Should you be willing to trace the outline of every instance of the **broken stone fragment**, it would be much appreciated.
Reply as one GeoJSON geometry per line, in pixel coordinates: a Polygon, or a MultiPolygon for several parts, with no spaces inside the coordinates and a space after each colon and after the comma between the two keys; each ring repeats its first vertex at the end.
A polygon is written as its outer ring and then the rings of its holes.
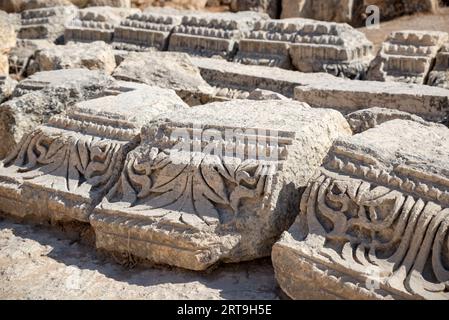
{"type": "Polygon", "coordinates": [[[427,84],[429,85],[441,87],[449,90],[449,43],[447,43],[441,50],[438,54],[436,60],[435,65],[432,71],[430,72],[427,84]]]}
{"type": "Polygon", "coordinates": [[[109,7],[90,7],[85,9],[79,10],[77,16],[66,25],[65,28],[64,38],[65,42],[73,41],[80,42],[84,42],[103,41],[107,43],[111,43],[114,36],[114,30],[120,23],[123,20],[129,15],[141,12],[137,9],[109,7]]]}
{"type": "Polygon", "coordinates": [[[289,100],[288,98],[278,93],[266,90],[257,89],[253,91],[248,95],[247,99],[252,100],[289,100]]]}
{"type": "Polygon", "coordinates": [[[14,22],[14,18],[3,11],[0,10],[0,31],[1,29],[0,38],[0,53],[10,49],[16,46],[16,32],[14,22]]]}
{"type": "Polygon", "coordinates": [[[90,221],[95,230],[97,248],[113,251],[148,259],[154,263],[171,265],[194,270],[203,270],[218,262],[237,262],[268,256],[273,242],[294,220],[299,202],[299,188],[304,187],[321,163],[332,143],[339,136],[351,135],[349,126],[341,114],[335,111],[311,108],[305,104],[293,101],[265,101],[235,100],[230,102],[213,103],[180,111],[154,121],[143,128],[141,146],[129,153],[119,180],[91,216],[90,221]]]}
{"type": "Polygon", "coordinates": [[[117,180],[127,153],[138,144],[141,125],[162,113],[176,112],[188,106],[171,90],[145,86],[138,89],[112,96],[108,96],[77,103],[64,114],[51,117],[47,123],[24,135],[21,141],[0,165],[0,210],[8,214],[20,217],[28,217],[70,221],[88,222],[92,208],[96,205],[117,180]]]}
{"type": "Polygon", "coordinates": [[[185,52],[194,55],[210,57],[221,57],[229,60],[233,58],[238,48],[238,43],[244,33],[253,29],[256,22],[262,19],[267,19],[265,15],[254,12],[241,12],[237,13],[201,13],[184,16],[181,24],[175,27],[169,41],[169,50],[185,52]]]}
{"type": "Polygon", "coordinates": [[[333,108],[345,113],[353,112],[358,110],[376,107],[388,108],[411,113],[420,116],[426,120],[433,121],[442,121],[446,119],[449,109],[449,90],[423,85],[409,84],[394,82],[361,81],[335,78],[333,81],[317,82],[295,87],[295,99],[299,101],[303,101],[309,104],[313,107],[333,108]]]}
{"type": "Polygon", "coordinates": [[[449,221],[449,180],[448,171],[449,129],[441,125],[404,120],[393,120],[351,137],[341,137],[336,140],[324,162],[320,173],[309,184],[302,197],[299,216],[293,225],[273,247],[272,256],[276,277],[282,289],[292,298],[301,299],[304,292],[314,292],[314,298],[343,299],[449,299],[447,288],[449,278],[448,247],[449,221]]]}
{"type": "Polygon", "coordinates": [[[275,19],[279,18],[281,10],[281,0],[236,0],[235,9],[237,11],[251,11],[260,12],[268,14],[271,18],[275,19]]]}
{"type": "Polygon", "coordinates": [[[191,61],[189,56],[185,53],[169,52],[145,52],[143,53],[130,53],[121,64],[117,67],[113,73],[114,78],[122,80],[138,82],[175,90],[184,101],[190,105],[196,105],[206,103],[214,97],[214,91],[209,85],[201,76],[199,70],[191,61]]]}
{"type": "Polygon", "coordinates": [[[347,115],[346,118],[351,127],[354,134],[360,133],[380,125],[385,122],[397,119],[408,120],[414,121],[425,124],[427,122],[420,117],[410,113],[392,109],[373,107],[374,108],[365,109],[353,112],[347,115]]]}
{"type": "Polygon", "coordinates": [[[7,99],[11,96],[17,83],[18,82],[12,79],[8,76],[0,76],[0,103],[4,102],[7,99]]]}
{"type": "Polygon", "coordinates": [[[99,95],[108,87],[114,84],[114,79],[106,74],[85,69],[68,69],[62,70],[37,73],[32,76],[20,82],[14,90],[12,99],[0,105],[0,138],[2,142],[0,145],[0,159],[2,159],[12,150],[25,134],[29,133],[39,125],[47,121],[51,116],[59,114],[65,111],[67,107],[79,101],[90,99],[99,95]]]}
{"type": "Polygon", "coordinates": [[[10,74],[15,75],[16,78],[20,79],[28,76],[28,73],[32,74],[37,71],[32,69],[35,56],[35,53],[39,50],[55,46],[53,43],[47,40],[40,39],[28,40],[18,39],[17,46],[10,51],[8,57],[9,55],[10,74]]]}
{"type": "Polygon", "coordinates": [[[18,34],[18,38],[23,39],[45,39],[52,42],[63,43],[63,40],[65,25],[75,17],[78,9],[75,6],[71,5],[69,6],[59,6],[26,10],[21,13],[21,23],[22,25],[18,34]]]}
{"type": "Polygon", "coordinates": [[[112,73],[116,66],[115,57],[114,53],[111,47],[102,41],[98,41],[89,44],[77,43],[72,43],[62,46],[55,46],[37,51],[35,57],[32,68],[33,71],[46,71],[62,69],[83,68],[91,70],[101,70],[108,74],[112,73]]]}
{"type": "Polygon", "coordinates": [[[376,58],[371,63],[368,74],[368,79],[378,81],[394,81],[419,84],[425,84],[429,73],[435,62],[436,57],[443,44],[449,39],[449,35],[445,32],[429,31],[419,31],[405,30],[391,33],[379,52],[376,58]]]}

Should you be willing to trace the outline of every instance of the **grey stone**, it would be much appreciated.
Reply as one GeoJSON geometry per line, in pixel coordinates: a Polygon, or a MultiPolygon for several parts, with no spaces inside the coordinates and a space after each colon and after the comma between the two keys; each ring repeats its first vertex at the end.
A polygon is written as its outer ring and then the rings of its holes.
{"type": "Polygon", "coordinates": [[[88,2],[88,6],[103,6],[116,7],[127,8],[131,8],[131,0],[89,0],[88,2]]]}
{"type": "Polygon", "coordinates": [[[39,50],[53,47],[55,45],[53,43],[47,40],[42,39],[28,40],[18,39],[17,46],[10,51],[8,57],[10,68],[10,73],[16,75],[19,79],[27,76],[29,71],[31,74],[36,72],[36,70],[32,70],[32,66],[35,58],[35,53],[39,50]]]}
{"type": "Polygon", "coordinates": [[[447,241],[449,230],[449,186],[448,165],[449,129],[441,125],[404,120],[392,120],[357,135],[338,138],[332,147],[318,175],[312,180],[302,196],[299,216],[293,225],[273,247],[272,257],[277,279],[282,289],[292,298],[301,298],[303,290],[310,290],[323,298],[354,299],[449,299],[447,284],[449,280],[449,247],[447,241]]]}
{"type": "Polygon", "coordinates": [[[154,263],[171,265],[194,270],[203,270],[218,262],[237,262],[268,256],[272,244],[279,235],[294,219],[299,199],[299,188],[305,185],[321,162],[336,136],[351,134],[345,119],[337,112],[331,110],[313,109],[305,104],[293,101],[265,101],[235,100],[230,102],[216,103],[195,107],[158,119],[143,128],[141,145],[129,154],[119,181],[90,217],[90,221],[95,230],[97,248],[148,259],[154,263]]]}
{"type": "Polygon", "coordinates": [[[360,81],[335,78],[333,81],[329,81],[299,86],[295,88],[295,99],[306,102],[315,107],[333,108],[343,112],[348,113],[362,109],[377,107],[388,108],[411,113],[420,116],[426,120],[435,121],[441,121],[446,118],[449,110],[449,90],[429,86],[394,82],[360,81]]]}
{"type": "Polygon", "coordinates": [[[120,65],[116,69],[112,75],[117,79],[138,82],[175,90],[189,105],[194,105],[206,103],[214,97],[214,91],[201,76],[199,70],[191,61],[189,56],[185,53],[167,52],[146,52],[144,53],[130,53],[120,65]]]}
{"type": "Polygon", "coordinates": [[[250,93],[247,99],[252,100],[289,100],[288,98],[278,93],[266,90],[256,89],[250,93]]]}
{"type": "Polygon", "coordinates": [[[101,41],[97,41],[89,44],[77,43],[70,43],[64,46],[55,46],[50,48],[37,51],[35,55],[33,70],[38,71],[46,71],[62,69],[66,69],[85,68],[91,70],[101,70],[108,74],[112,73],[116,66],[116,62],[114,53],[112,47],[101,41]]]}
{"type": "Polygon", "coordinates": [[[0,210],[13,216],[55,220],[60,221],[77,221],[88,222],[91,211],[118,179],[127,153],[139,143],[140,126],[162,113],[175,112],[188,107],[172,90],[146,86],[138,89],[116,95],[80,102],[69,108],[65,114],[52,116],[47,123],[24,135],[21,141],[0,165],[0,210]]]}
{"type": "Polygon", "coordinates": [[[441,87],[449,90],[449,43],[446,43],[438,54],[436,60],[435,65],[432,71],[430,72],[427,83],[429,85],[441,87]]]}

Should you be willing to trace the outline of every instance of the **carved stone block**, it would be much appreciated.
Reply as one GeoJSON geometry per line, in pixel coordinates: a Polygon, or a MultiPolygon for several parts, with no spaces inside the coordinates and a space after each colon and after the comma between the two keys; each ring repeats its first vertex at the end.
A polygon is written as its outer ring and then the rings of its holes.
{"type": "Polygon", "coordinates": [[[370,299],[449,299],[449,185],[448,164],[449,130],[441,125],[404,120],[393,120],[357,135],[337,139],[325,161],[320,173],[309,185],[303,194],[298,218],[289,231],[284,233],[279,242],[274,246],[272,256],[277,279],[284,291],[293,298],[301,298],[301,290],[308,288],[323,298],[370,299]]]}
{"type": "Polygon", "coordinates": [[[298,33],[290,49],[290,53],[293,64],[299,71],[306,72],[326,72],[336,76],[354,79],[361,79],[365,78],[368,67],[373,55],[373,44],[367,39],[365,35],[346,24],[332,23],[309,20],[309,23],[304,24],[298,33]]]}
{"type": "Polygon", "coordinates": [[[448,34],[444,32],[428,31],[411,31],[407,30],[392,33],[383,45],[376,58],[371,63],[368,75],[368,80],[383,81],[396,81],[408,83],[425,84],[429,73],[434,63],[438,52],[449,38],[448,34]]]}
{"type": "Polygon", "coordinates": [[[299,101],[303,101],[314,107],[334,108],[346,113],[353,112],[362,109],[377,107],[387,108],[407,112],[418,115],[427,120],[436,121],[441,121],[445,119],[449,110],[449,90],[423,85],[409,84],[394,82],[361,81],[345,79],[335,79],[332,81],[303,85],[295,88],[295,99],[299,101]]]}
{"type": "Polygon", "coordinates": [[[173,91],[154,87],[148,87],[112,96],[108,96],[79,103],[68,110],[66,114],[54,116],[44,125],[25,135],[17,146],[0,164],[0,211],[17,216],[29,216],[69,221],[74,220],[88,222],[91,211],[118,179],[127,153],[138,144],[141,126],[161,113],[178,111],[187,107],[173,91]]]}
{"type": "Polygon", "coordinates": [[[77,12],[77,8],[74,6],[57,6],[59,7],[54,7],[34,9],[26,10],[21,13],[21,27],[17,38],[24,39],[48,39],[46,40],[61,42],[64,34],[65,25],[74,18],[77,12]]]}
{"type": "Polygon", "coordinates": [[[267,17],[261,14],[254,12],[241,12],[237,13],[203,14],[188,15],[183,17],[181,25],[175,27],[170,38],[169,47],[169,51],[180,51],[195,55],[210,57],[215,56],[227,59],[232,59],[237,51],[239,41],[242,37],[243,33],[253,29],[256,22],[267,17]]]}
{"type": "Polygon", "coordinates": [[[261,20],[256,23],[254,29],[245,33],[239,44],[239,49],[234,61],[245,64],[256,65],[272,66],[288,69],[292,69],[292,65],[289,51],[291,42],[293,43],[299,30],[308,20],[304,19],[286,19],[282,20],[261,20]]]}
{"type": "Polygon", "coordinates": [[[95,230],[97,247],[107,250],[145,258],[155,263],[166,264],[194,270],[202,270],[220,261],[233,262],[249,260],[269,255],[271,246],[280,233],[293,222],[299,201],[299,188],[303,187],[321,163],[333,140],[341,135],[350,135],[350,130],[346,121],[338,112],[322,109],[313,109],[303,103],[281,100],[265,101],[235,100],[230,102],[214,103],[189,109],[160,119],[143,128],[141,145],[129,154],[118,182],[94,212],[90,221],[95,230]]]}
{"type": "Polygon", "coordinates": [[[441,87],[449,90],[449,43],[447,43],[441,50],[438,54],[436,60],[435,65],[431,73],[430,72],[427,84],[429,85],[441,87]]]}
{"type": "Polygon", "coordinates": [[[65,42],[71,41],[84,42],[103,41],[107,43],[111,43],[114,35],[114,28],[118,26],[122,20],[126,18],[129,15],[140,11],[136,9],[107,7],[90,7],[85,9],[79,10],[77,16],[66,25],[64,35],[65,42]]]}
{"type": "Polygon", "coordinates": [[[181,23],[182,18],[182,14],[157,12],[146,12],[133,14],[123,21],[116,27],[114,37],[114,47],[120,49],[138,51],[143,51],[151,49],[161,50],[162,51],[168,49],[169,38],[174,28],[181,23]]]}

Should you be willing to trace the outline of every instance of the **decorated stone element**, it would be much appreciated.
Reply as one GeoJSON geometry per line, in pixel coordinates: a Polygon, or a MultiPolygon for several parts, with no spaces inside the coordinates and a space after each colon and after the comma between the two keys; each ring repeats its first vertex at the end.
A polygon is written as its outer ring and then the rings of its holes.
{"type": "Polygon", "coordinates": [[[278,67],[286,69],[292,69],[292,65],[289,51],[291,42],[293,43],[299,30],[309,20],[303,19],[285,19],[283,20],[262,20],[257,22],[253,30],[245,32],[243,38],[239,43],[239,49],[234,61],[245,64],[254,65],[261,65],[274,67],[278,67]]]}
{"type": "Polygon", "coordinates": [[[85,68],[91,70],[101,70],[110,75],[116,67],[115,55],[111,47],[102,41],[98,41],[91,43],[70,43],[64,46],[56,46],[36,52],[32,68],[35,71],[46,71],[62,69],[81,68],[85,68]]]}
{"type": "Polygon", "coordinates": [[[25,135],[22,140],[0,165],[0,210],[9,214],[22,217],[27,216],[68,221],[74,220],[88,223],[90,212],[117,180],[127,153],[139,143],[140,126],[161,113],[180,110],[187,107],[173,91],[159,88],[147,87],[113,96],[109,96],[78,103],[68,110],[66,114],[52,117],[46,124],[25,135]]]}
{"type": "Polygon", "coordinates": [[[297,70],[304,72],[326,72],[336,76],[354,79],[364,79],[370,62],[373,56],[373,44],[367,39],[365,35],[346,24],[332,23],[309,20],[309,22],[303,25],[297,35],[290,49],[290,53],[293,64],[297,70]]]}
{"type": "Polygon", "coordinates": [[[395,81],[420,84],[425,84],[429,73],[434,63],[438,52],[449,38],[448,34],[444,32],[428,31],[412,31],[408,30],[404,31],[393,32],[382,46],[375,60],[372,61],[368,75],[369,80],[382,81],[395,81]]]}
{"type": "Polygon", "coordinates": [[[107,75],[96,71],[92,71],[85,69],[68,69],[62,70],[36,73],[32,76],[20,82],[15,88],[12,95],[12,99],[0,105],[0,155],[0,159],[3,159],[20,141],[24,135],[33,131],[36,127],[49,120],[50,117],[64,112],[67,108],[76,102],[94,98],[102,94],[105,89],[114,84],[114,79],[107,75]]]}
{"type": "Polygon", "coordinates": [[[130,14],[138,12],[138,9],[106,7],[90,7],[85,9],[79,10],[77,16],[66,25],[65,29],[64,38],[66,42],[71,41],[83,42],[102,41],[108,43],[112,42],[114,34],[114,28],[118,26],[122,20],[123,20],[130,14]]]}
{"type": "Polygon", "coordinates": [[[428,79],[427,84],[429,85],[441,87],[449,90],[449,43],[446,43],[440,51],[437,56],[434,68],[430,73],[428,79]]]}
{"type": "Polygon", "coordinates": [[[175,12],[156,11],[152,12],[147,11],[142,13],[135,13],[124,20],[116,27],[114,37],[114,48],[121,49],[138,51],[155,50],[167,50],[171,33],[175,27],[181,23],[182,15],[175,12]]]}
{"type": "Polygon", "coordinates": [[[280,233],[292,223],[299,201],[298,188],[303,187],[318,167],[336,136],[350,135],[349,125],[339,113],[331,110],[313,109],[302,103],[291,101],[264,101],[236,100],[231,102],[214,103],[185,110],[160,119],[143,128],[141,145],[129,154],[118,182],[95,210],[90,221],[95,230],[97,248],[144,258],[156,263],[171,265],[194,270],[203,270],[220,261],[233,262],[249,260],[269,255],[271,246],[280,233]]]}
{"type": "Polygon", "coordinates": [[[317,297],[326,298],[361,299],[449,299],[449,247],[448,243],[449,225],[449,213],[448,144],[449,130],[441,125],[419,123],[414,121],[393,120],[349,138],[344,137],[337,139],[325,161],[320,174],[311,182],[303,194],[298,218],[289,231],[284,233],[279,242],[274,246],[272,256],[277,279],[283,290],[292,298],[300,298],[305,290],[311,290],[317,297]]]}
{"type": "Polygon", "coordinates": [[[202,78],[198,69],[191,61],[188,54],[176,52],[141,52],[139,53],[130,53],[120,65],[116,69],[112,75],[117,79],[131,81],[147,84],[175,90],[179,96],[190,105],[195,105],[207,103],[214,95],[214,91],[204,79],[202,78]]]}
{"type": "Polygon", "coordinates": [[[175,27],[170,38],[169,51],[180,51],[195,55],[210,57],[215,56],[227,59],[232,59],[237,51],[239,41],[242,37],[243,33],[253,29],[256,22],[267,17],[254,12],[241,12],[237,13],[203,14],[188,15],[183,17],[181,25],[175,27]]]}
{"type": "Polygon", "coordinates": [[[426,120],[437,121],[441,121],[446,118],[449,110],[449,90],[430,86],[400,83],[396,82],[358,81],[343,79],[334,79],[333,81],[329,81],[318,83],[317,82],[295,87],[295,99],[306,102],[314,107],[335,108],[345,113],[349,113],[362,109],[377,107],[388,108],[411,113],[420,116],[426,120]]]}
{"type": "Polygon", "coordinates": [[[21,23],[22,25],[18,34],[18,38],[23,39],[46,39],[53,42],[55,41],[62,43],[64,33],[65,25],[75,17],[77,10],[76,6],[59,6],[55,7],[43,8],[26,10],[21,13],[21,23]]]}

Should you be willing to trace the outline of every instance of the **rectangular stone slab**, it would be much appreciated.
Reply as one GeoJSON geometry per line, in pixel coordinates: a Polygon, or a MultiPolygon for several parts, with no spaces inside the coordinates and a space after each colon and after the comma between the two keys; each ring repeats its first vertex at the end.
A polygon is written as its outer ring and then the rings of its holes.
{"type": "Polygon", "coordinates": [[[233,262],[249,260],[269,255],[271,246],[277,237],[293,222],[299,201],[299,188],[305,186],[323,159],[334,139],[341,135],[350,135],[349,126],[340,113],[331,110],[313,109],[305,104],[293,101],[265,101],[235,100],[230,102],[214,103],[189,109],[155,121],[143,128],[141,145],[128,155],[120,179],[104,200],[95,209],[90,221],[95,230],[97,248],[148,259],[154,263],[171,265],[194,270],[203,270],[220,261],[233,262]]]}
{"type": "Polygon", "coordinates": [[[389,82],[391,83],[372,81],[360,81],[335,78],[333,81],[329,81],[301,86],[295,88],[295,100],[307,102],[313,107],[333,108],[346,113],[373,107],[389,108],[416,114],[427,120],[441,121],[445,118],[449,109],[449,91],[441,88],[419,85],[389,82]]]}
{"type": "Polygon", "coordinates": [[[448,165],[449,129],[442,125],[404,120],[391,120],[357,135],[337,139],[325,160],[319,175],[311,181],[302,198],[299,217],[290,229],[273,248],[272,257],[277,279],[284,291],[293,298],[302,298],[301,290],[307,288],[323,298],[364,299],[449,299],[448,285],[449,281],[449,176],[448,165]]]}
{"type": "Polygon", "coordinates": [[[143,124],[161,113],[174,112],[187,107],[173,91],[154,87],[147,87],[113,96],[109,96],[78,103],[64,115],[53,116],[48,123],[25,135],[17,146],[0,165],[0,211],[20,217],[29,216],[49,218],[57,220],[74,220],[86,222],[92,209],[102,198],[117,180],[127,153],[138,144],[140,128],[143,124]]]}

